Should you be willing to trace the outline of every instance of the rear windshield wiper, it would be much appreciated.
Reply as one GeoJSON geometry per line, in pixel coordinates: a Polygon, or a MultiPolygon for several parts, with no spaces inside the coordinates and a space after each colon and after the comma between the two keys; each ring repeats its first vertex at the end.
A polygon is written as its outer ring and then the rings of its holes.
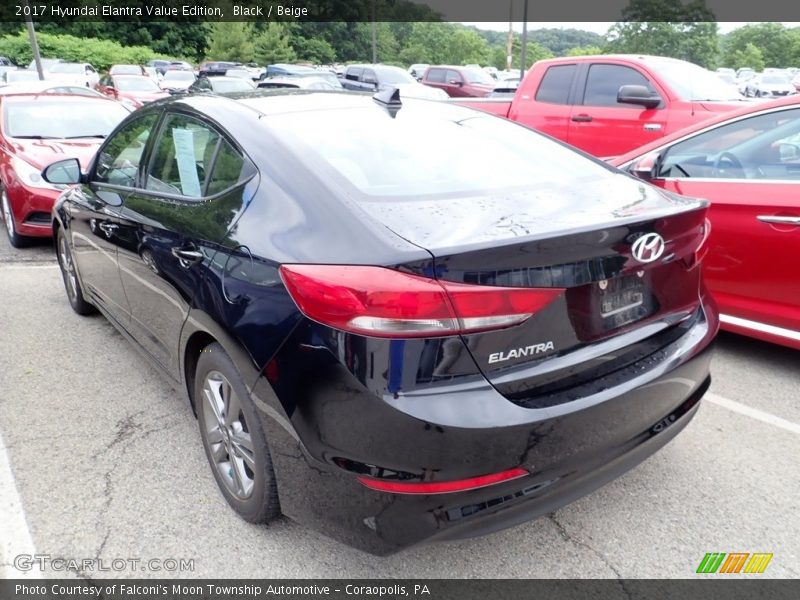
{"type": "Polygon", "coordinates": [[[18,139],[61,139],[56,136],[31,135],[11,135],[10,137],[18,139]]]}

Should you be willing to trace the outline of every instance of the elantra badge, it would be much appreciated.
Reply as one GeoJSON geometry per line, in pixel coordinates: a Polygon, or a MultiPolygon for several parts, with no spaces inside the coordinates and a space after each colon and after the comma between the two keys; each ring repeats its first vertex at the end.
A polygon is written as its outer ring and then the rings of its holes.
{"type": "Polygon", "coordinates": [[[504,362],[513,359],[532,356],[554,350],[554,344],[552,340],[547,342],[532,345],[525,347],[514,349],[505,352],[491,353],[487,363],[492,364],[499,362],[504,362]]]}
{"type": "Polygon", "coordinates": [[[661,257],[664,252],[666,244],[662,236],[656,233],[648,233],[638,238],[632,245],[632,254],[635,259],[642,263],[649,263],[654,261],[661,257]]]}

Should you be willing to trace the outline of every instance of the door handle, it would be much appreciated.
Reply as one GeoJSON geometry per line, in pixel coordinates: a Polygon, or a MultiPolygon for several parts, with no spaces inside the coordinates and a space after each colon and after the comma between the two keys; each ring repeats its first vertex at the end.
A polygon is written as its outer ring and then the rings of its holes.
{"type": "Polygon", "coordinates": [[[583,114],[578,114],[580,115],[576,115],[572,116],[571,120],[574,122],[590,122],[594,119],[591,115],[583,114]]]}
{"type": "Polygon", "coordinates": [[[177,247],[173,247],[171,251],[174,257],[177,257],[182,267],[187,268],[202,261],[204,257],[203,253],[193,248],[177,247]]]}
{"type": "Polygon", "coordinates": [[[117,230],[119,226],[113,223],[105,222],[100,222],[97,227],[104,232],[107,237],[111,237],[117,230]]]}
{"type": "Polygon", "coordinates": [[[788,216],[764,215],[760,215],[756,217],[760,222],[776,224],[793,225],[800,226],[800,217],[788,216]]]}

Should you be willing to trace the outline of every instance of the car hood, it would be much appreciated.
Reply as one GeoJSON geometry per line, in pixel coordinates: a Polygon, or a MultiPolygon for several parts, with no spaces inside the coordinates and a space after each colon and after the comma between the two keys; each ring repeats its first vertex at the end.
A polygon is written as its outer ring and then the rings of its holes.
{"type": "Polygon", "coordinates": [[[143,102],[148,102],[157,100],[162,98],[169,97],[169,93],[164,91],[154,92],[146,92],[130,91],[128,92],[120,92],[120,97],[131,98],[143,102]]]}
{"type": "Polygon", "coordinates": [[[86,169],[103,140],[92,138],[82,138],[71,140],[31,140],[17,141],[14,145],[17,151],[17,156],[39,169],[43,169],[54,162],[69,158],[77,158],[81,165],[82,169],[86,169]]]}
{"type": "Polygon", "coordinates": [[[158,85],[163,89],[185,89],[192,85],[193,81],[166,81],[162,80],[158,85]]]}

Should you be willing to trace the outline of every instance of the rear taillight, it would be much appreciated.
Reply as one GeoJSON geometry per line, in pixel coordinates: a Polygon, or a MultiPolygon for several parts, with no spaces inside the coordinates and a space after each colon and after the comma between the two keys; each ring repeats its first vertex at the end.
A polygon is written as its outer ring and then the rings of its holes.
{"type": "Polygon", "coordinates": [[[460,492],[477,489],[517,479],[529,475],[527,470],[520,468],[516,468],[505,471],[466,479],[437,482],[414,482],[381,480],[359,475],[357,480],[364,486],[377,491],[400,494],[436,494],[460,492]]]}
{"type": "Polygon", "coordinates": [[[403,338],[408,337],[435,337],[505,328],[522,323],[565,291],[559,288],[512,288],[469,285],[436,280],[381,267],[366,266],[314,265],[282,265],[279,270],[288,291],[302,312],[311,319],[340,330],[377,337],[403,338]]]}

